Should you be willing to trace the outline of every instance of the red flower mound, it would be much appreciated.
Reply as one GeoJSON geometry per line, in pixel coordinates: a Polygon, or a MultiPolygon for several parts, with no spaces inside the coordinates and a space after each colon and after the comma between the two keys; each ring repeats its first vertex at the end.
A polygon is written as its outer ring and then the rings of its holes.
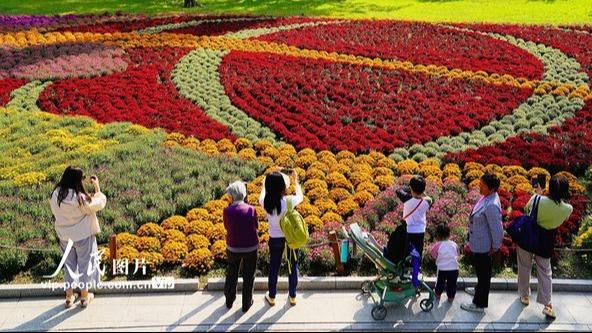
{"type": "Polygon", "coordinates": [[[510,113],[531,94],[531,90],[504,86],[493,86],[474,80],[453,80],[442,77],[438,78],[406,72],[389,71],[326,61],[246,52],[231,52],[224,60],[220,69],[221,77],[227,93],[234,104],[299,148],[366,151],[371,150],[391,151],[395,148],[434,140],[444,135],[454,134],[480,127],[493,119],[510,113]]]}
{"type": "Polygon", "coordinates": [[[206,35],[211,36],[222,35],[231,32],[247,29],[254,29],[266,27],[288,25],[316,21],[316,19],[296,17],[297,18],[277,18],[257,19],[245,21],[223,22],[210,22],[190,27],[168,30],[165,32],[169,33],[190,34],[199,36],[206,35]]]}
{"type": "Polygon", "coordinates": [[[143,49],[128,49],[130,63],[126,71],[103,77],[88,79],[69,79],[56,82],[43,91],[38,101],[39,106],[44,110],[57,114],[80,115],[89,116],[103,123],[130,121],[150,128],[161,127],[167,130],[195,136],[201,139],[210,138],[217,140],[224,138],[235,139],[227,127],[209,118],[201,109],[179,95],[170,77],[173,66],[182,57],[188,53],[190,49],[173,48],[143,49]]]}
{"type": "Polygon", "coordinates": [[[534,56],[522,49],[494,38],[470,32],[464,32],[437,25],[426,23],[381,21],[356,21],[340,24],[322,26],[278,33],[262,37],[262,40],[284,43],[304,48],[359,55],[376,58],[400,60],[427,65],[431,64],[476,71],[480,70],[490,73],[506,74],[533,79],[541,79],[544,71],[543,64],[534,56]]]}
{"type": "Polygon", "coordinates": [[[26,80],[10,78],[0,79],[0,106],[5,106],[10,100],[10,95],[13,90],[17,89],[26,83],[26,80]]]}

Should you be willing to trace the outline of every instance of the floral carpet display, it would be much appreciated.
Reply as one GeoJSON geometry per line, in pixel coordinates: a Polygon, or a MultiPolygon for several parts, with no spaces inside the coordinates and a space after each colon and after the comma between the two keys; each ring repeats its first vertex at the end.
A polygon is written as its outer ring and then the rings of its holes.
{"type": "MultiPolygon", "coordinates": [[[[100,216],[104,229],[98,240],[104,244],[111,233],[117,233],[118,258],[147,259],[153,272],[178,266],[193,274],[204,274],[224,264],[226,245],[221,212],[229,203],[223,187],[238,177],[248,182],[247,202],[256,206],[260,220],[261,270],[266,269],[268,233],[264,212],[257,202],[264,177],[273,167],[294,168],[300,177],[306,200],[297,208],[309,224],[312,245],[325,242],[329,231],[341,232],[343,226],[356,221],[383,243],[398,224],[403,210],[393,191],[408,181],[410,175],[421,174],[428,179],[427,193],[436,200],[428,215],[427,243],[432,242],[436,223],[450,224],[454,240],[464,245],[469,214],[479,195],[476,186],[482,174],[490,171],[501,177],[505,227],[521,214],[533,190],[529,181],[535,175],[561,173],[569,179],[573,214],[557,232],[558,247],[586,246],[592,239],[586,184],[592,159],[592,93],[588,82],[592,71],[592,27],[584,26],[565,27],[426,23],[379,20],[346,20],[294,17],[163,15],[154,17],[108,14],[76,16],[0,16],[0,245],[17,247],[50,247],[53,251],[29,254],[17,249],[0,249],[0,267],[5,279],[25,271],[42,276],[60,260],[47,198],[66,165],[75,164],[101,176],[110,205],[100,216]]],[[[305,274],[329,275],[336,268],[331,247],[324,245],[303,250],[301,268],[305,274]]],[[[501,251],[506,265],[516,249],[507,236],[501,251]]],[[[368,273],[368,266],[354,260],[347,268],[358,275],[368,273]]]]}

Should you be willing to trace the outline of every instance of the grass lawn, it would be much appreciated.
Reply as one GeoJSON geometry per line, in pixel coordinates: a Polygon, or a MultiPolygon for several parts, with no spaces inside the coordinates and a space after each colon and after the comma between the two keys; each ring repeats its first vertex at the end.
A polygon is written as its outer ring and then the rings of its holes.
{"type": "Polygon", "coordinates": [[[183,0],[33,0],[29,1],[17,0],[1,0],[0,5],[0,14],[53,14],[76,13],[94,13],[120,11],[124,12],[152,14],[170,12],[215,13],[242,13],[276,15],[302,15],[356,18],[381,18],[432,21],[454,21],[525,23],[544,23],[557,24],[580,23],[592,23],[592,0],[409,0],[197,0],[203,6],[189,10],[182,8],[183,0]]]}

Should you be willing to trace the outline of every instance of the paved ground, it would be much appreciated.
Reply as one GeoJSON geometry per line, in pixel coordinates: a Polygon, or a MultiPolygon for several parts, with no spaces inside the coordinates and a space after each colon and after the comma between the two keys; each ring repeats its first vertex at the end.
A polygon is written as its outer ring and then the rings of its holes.
{"type": "Polygon", "coordinates": [[[541,306],[534,304],[524,309],[512,292],[493,292],[490,301],[490,307],[485,315],[470,314],[459,309],[459,302],[470,300],[469,296],[460,290],[455,302],[451,304],[444,300],[429,313],[423,313],[419,307],[419,299],[412,299],[404,306],[388,305],[388,316],[384,322],[375,322],[370,316],[371,300],[355,292],[308,292],[300,293],[297,307],[286,305],[286,295],[278,296],[276,307],[270,308],[264,302],[262,293],[257,293],[254,306],[245,314],[240,310],[240,296],[232,310],[226,310],[222,293],[204,292],[166,294],[103,296],[96,299],[87,310],[76,307],[65,311],[61,299],[35,298],[0,300],[0,331],[23,330],[116,330],[169,331],[278,330],[301,331],[330,330],[482,330],[551,330],[584,331],[592,330],[592,294],[572,293],[557,293],[554,298],[559,319],[552,323],[546,322],[541,313],[541,306]]]}

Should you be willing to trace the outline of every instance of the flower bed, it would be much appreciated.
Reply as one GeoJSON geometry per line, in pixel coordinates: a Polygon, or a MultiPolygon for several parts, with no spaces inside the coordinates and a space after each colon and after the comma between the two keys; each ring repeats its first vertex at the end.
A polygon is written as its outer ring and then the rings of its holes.
{"type": "Polygon", "coordinates": [[[377,70],[331,62],[254,53],[233,52],[224,58],[221,68],[221,79],[232,102],[255,119],[265,124],[299,148],[310,147],[319,150],[328,149],[336,151],[347,149],[363,152],[372,149],[388,152],[396,148],[434,140],[441,136],[455,134],[483,126],[491,120],[511,112],[533,92],[528,89],[519,89],[509,86],[486,85],[482,82],[458,79],[452,80],[402,72],[377,70]]]}
{"type": "Polygon", "coordinates": [[[456,68],[475,71],[484,71],[488,73],[506,74],[533,79],[540,79],[544,69],[539,60],[526,52],[512,45],[473,33],[460,33],[442,26],[424,23],[382,21],[354,21],[323,27],[316,27],[278,33],[259,38],[268,41],[279,42],[304,48],[359,55],[374,58],[403,60],[426,65],[442,65],[452,69],[456,68]]]}

